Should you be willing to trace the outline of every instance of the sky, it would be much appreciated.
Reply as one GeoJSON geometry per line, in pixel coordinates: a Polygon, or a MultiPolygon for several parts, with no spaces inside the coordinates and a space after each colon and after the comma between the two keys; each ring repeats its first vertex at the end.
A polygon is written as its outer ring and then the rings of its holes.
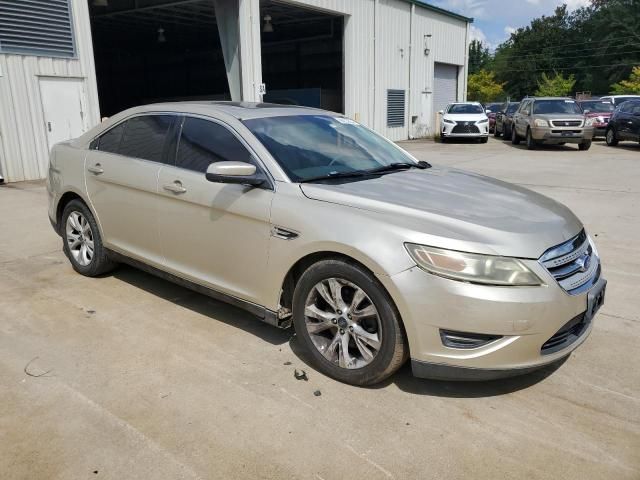
{"type": "Polygon", "coordinates": [[[566,3],[570,10],[587,5],[590,0],[425,0],[428,3],[475,19],[471,27],[471,39],[477,39],[482,41],[492,50],[509,37],[510,33],[521,27],[528,25],[532,19],[545,15],[551,15],[556,7],[566,3]]]}

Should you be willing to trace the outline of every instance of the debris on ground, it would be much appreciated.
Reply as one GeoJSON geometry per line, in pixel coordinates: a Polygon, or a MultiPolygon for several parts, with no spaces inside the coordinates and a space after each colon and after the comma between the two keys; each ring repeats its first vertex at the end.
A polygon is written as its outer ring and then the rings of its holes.
{"type": "Polygon", "coordinates": [[[92,309],[90,309],[86,310],[87,313],[91,315],[95,314],[96,312],[96,311],[92,309]]]}
{"type": "Polygon", "coordinates": [[[305,370],[299,370],[295,369],[294,372],[294,376],[297,380],[301,380],[308,381],[308,378],[305,370]]]}
{"type": "Polygon", "coordinates": [[[23,370],[26,375],[37,378],[40,377],[49,376],[48,374],[53,371],[52,370],[52,369],[48,370],[43,373],[36,374],[31,372],[29,367],[30,367],[32,363],[38,359],[40,357],[35,357],[27,363],[23,370]]]}
{"type": "Polygon", "coordinates": [[[282,365],[288,366],[292,365],[292,362],[288,361],[287,361],[282,365]]]}
{"type": "Polygon", "coordinates": [[[313,392],[314,396],[321,396],[321,392],[320,390],[316,390],[313,392]]]}

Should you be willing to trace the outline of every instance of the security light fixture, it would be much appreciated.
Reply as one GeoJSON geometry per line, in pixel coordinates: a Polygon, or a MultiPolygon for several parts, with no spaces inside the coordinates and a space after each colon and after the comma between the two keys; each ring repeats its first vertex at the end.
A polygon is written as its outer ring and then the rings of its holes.
{"type": "Polygon", "coordinates": [[[264,18],[263,30],[261,30],[265,33],[272,33],[274,30],[273,26],[271,22],[273,18],[269,15],[265,15],[264,18]]]}
{"type": "Polygon", "coordinates": [[[161,27],[160,26],[157,30],[158,35],[157,40],[158,43],[164,43],[166,42],[166,38],[164,34],[165,30],[161,27]]]}

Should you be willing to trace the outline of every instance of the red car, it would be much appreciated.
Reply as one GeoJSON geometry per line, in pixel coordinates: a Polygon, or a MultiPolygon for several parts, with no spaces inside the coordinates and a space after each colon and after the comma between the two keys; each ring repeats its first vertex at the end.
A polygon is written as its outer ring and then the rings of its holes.
{"type": "Polygon", "coordinates": [[[485,106],[485,111],[489,120],[489,132],[493,132],[495,128],[496,118],[497,113],[500,111],[501,103],[490,103],[485,106]]]}
{"type": "Polygon", "coordinates": [[[577,102],[583,110],[587,119],[592,119],[593,123],[594,131],[593,137],[604,137],[607,126],[615,108],[613,104],[607,101],[601,100],[585,100],[577,102]]]}

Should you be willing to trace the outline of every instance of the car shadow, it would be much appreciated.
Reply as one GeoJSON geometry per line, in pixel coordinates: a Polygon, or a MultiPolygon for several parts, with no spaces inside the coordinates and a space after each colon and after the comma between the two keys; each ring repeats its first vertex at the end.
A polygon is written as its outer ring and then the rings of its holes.
{"type": "Polygon", "coordinates": [[[639,151],[640,149],[640,143],[626,142],[622,142],[620,143],[614,147],[611,148],[614,149],[622,149],[630,151],[639,151]]]}
{"type": "MultiPolygon", "coordinates": [[[[552,144],[544,144],[540,145],[537,145],[535,149],[530,151],[573,151],[577,152],[580,151],[577,144],[554,145],[552,144]]],[[[503,140],[507,145],[512,148],[522,150],[527,150],[526,143],[523,139],[521,142],[519,145],[515,145],[509,140],[503,140]]]]}
{"type": "MultiPolygon", "coordinates": [[[[553,363],[527,374],[503,379],[487,381],[450,381],[425,379],[414,377],[411,370],[410,360],[406,362],[400,370],[383,382],[366,388],[374,390],[388,387],[393,384],[406,393],[425,396],[457,398],[477,398],[498,396],[507,394],[530,387],[542,381],[555,372],[567,360],[568,356],[553,363]]],[[[289,340],[289,346],[298,359],[318,373],[309,354],[300,343],[295,333],[289,340]]]]}
{"type": "Polygon", "coordinates": [[[286,330],[277,328],[263,322],[256,316],[232,305],[219,301],[138,269],[122,264],[110,275],[130,285],[184,308],[242,330],[276,346],[286,344],[293,333],[292,329],[286,330]]]}
{"type": "MultiPolygon", "coordinates": [[[[451,138],[446,138],[446,142],[443,144],[480,144],[481,142],[478,138],[474,138],[454,137],[449,137],[451,138]]],[[[440,139],[436,139],[436,143],[442,143],[440,139]]]]}

